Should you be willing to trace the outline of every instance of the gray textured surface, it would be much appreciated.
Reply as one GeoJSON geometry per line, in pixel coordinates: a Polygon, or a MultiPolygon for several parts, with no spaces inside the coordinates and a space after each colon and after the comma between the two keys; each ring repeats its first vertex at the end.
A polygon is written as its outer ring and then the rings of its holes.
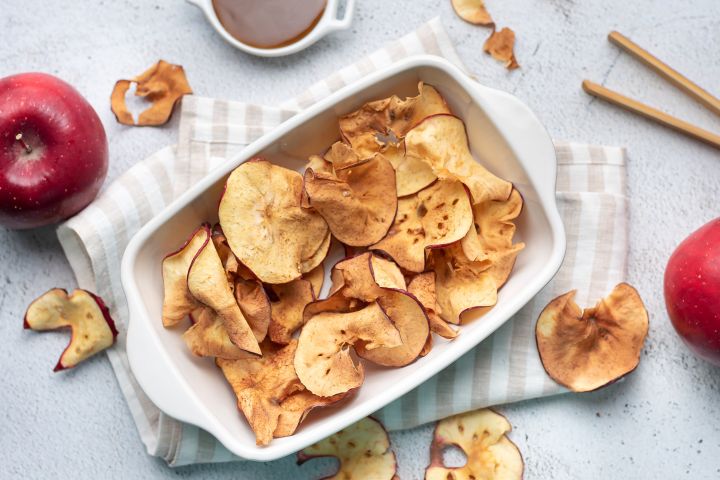
{"type": "MultiPolygon", "coordinates": [[[[582,78],[591,78],[720,133],[720,121],[604,40],[608,31],[616,27],[716,94],[720,91],[720,2],[713,0],[682,2],[651,0],[584,2],[569,0],[486,0],[500,26],[512,26],[518,34],[517,56],[523,68],[510,74],[480,51],[487,30],[466,25],[454,16],[447,0],[360,0],[353,29],[333,35],[296,57],[271,60],[250,57],[223,43],[204,21],[199,11],[180,0],[81,2],[70,1],[2,0],[0,4],[0,76],[31,70],[53,72],[76,86],[98,110],[111,140],[110,180],[139,160],[174,140],[176,124],[154,130],[118,127],[109,111],[108,97],[115,79],[138,73],[159,58],[184,65],[196,94],[272,104],[436,15],[441,16],[464,61],[483,83],[515,93],[535,110],[554,138],[628,146],[632,214],[629,280],[639,288],[651,313],[650,334],[640,368],[624,382],[591,394],[558,397],[500,408],[515,426],[512,436],[526,458],[528,479],[673,478],[709,479],[720,478],[720,370],[696,360],[674,335],[663,306],[661,283],[664,264],[675,245],[688,233],[715,216],[720,195],[720,153],[587,96],[579,90],[582,78]]],[[[291,458],[267,464],[243,463],[187,467],[174,470],[146,455],[105,357],[94,358],[74,371],[58,374],[50,372],[67,338],[62,334],[35,334],[21,330],[22,313],[30,300],[52,286],[74,287],[74,281],[52,229],[13,233],[0,228],[0,379],[0,478],[120,478],[175,477],[255,479],[311,478],[329,470],[331,461],[318,461],[296,469],[291,458]]],[[[392,435],[403,479],[421,478],[427,460],[430,426],[392,435]]]]}

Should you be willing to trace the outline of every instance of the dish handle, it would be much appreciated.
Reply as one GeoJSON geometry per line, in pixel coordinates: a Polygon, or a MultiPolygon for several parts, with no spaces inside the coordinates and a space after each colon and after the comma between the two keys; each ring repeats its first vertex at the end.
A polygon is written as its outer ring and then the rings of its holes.
{"type": "Polygon", "coordinates": [[[340,5],[340,0],[335,3],[331,19],[328,25],[330,30],[341,30],[349,28],[352,22],[355,6],[355,0],[345,0],[345,10],[344,14],[342,18],[337,18],[337,12],[340,5]]]}

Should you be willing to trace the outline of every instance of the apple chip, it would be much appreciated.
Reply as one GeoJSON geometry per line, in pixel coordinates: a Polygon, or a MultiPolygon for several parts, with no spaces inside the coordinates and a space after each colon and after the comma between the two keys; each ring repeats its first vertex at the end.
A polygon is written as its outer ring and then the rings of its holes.
{"type": "Polygon", "coordinates": [[[212,242],[206,242],[196,255],[189,269],[187,281],[189,290],[194,297],[201,303],[212,309],[222,320],[226,330],[232,342],[238,347],[249,352],[259,354],[258,338],[264,338],[266,332],[259,331],[253,332],[238,305],[229,284],[219,256],[212,242]]]}
{"type": "Polygon", "coordinates": [[[505,435],[513,429],[505,417],[489,409],[482,409],[447,418],[438,422],[435,429],[433,441],[431,445],[431,462],[425,473],[425,480],[472,479],[519,480],[523,478],[524,463],[518,447],[505,435]],[[451,445],[456,446],[464,452],[467,458],[466,464],[461,467],[445,467],[443,460],[443,453],[446,447],[451,445]]]}
{"type": "Polygon", "coordinates": [[[209,308],[202,308],[192,314],[193,324],[183,335],[183,338],[191,352],[196,356],[205,357],[215,357],[227,359],[236,359],[247,358],[252,355],[233,344],[226,330],[222,319],[218,316],[209,308]]]}
{"type": "Polygon", "coordinates": [[[371,249],[385,252],[399,265],[406,270],[413,272],[421,272],[425,269],[426,249],[438,248],[460,240],[465,236],[472,225],[472,209],[469,196],[463,184],[454,180],[439,180],[434,184],[412,196],[398,199],[398,212],[392,225],[385,238],[373,245],[371,249]]]}
{"type": "Polygon", "coordinates": [[[342,394],[331,397],[320,397],[311,393],[306,390],[292,394],[280,403],[280,412],[277,425],[273,434],[274,438],[286,437],[294,434],[298,427],[311,411],[316,408],[330,405],[336,403],[346,397],[346,394],[342,394]]]}
{"type": "Polygon", "coordinates": [[[305,172],[305,189],[311,205],[326,221],[332,233],[339,241],[352,246],[365,246],[375,243],[385,235],[393,221],[397,208],[397,199],[395,185],[395,174],[392,165],[379,153],[357,164],[335,169],[335,175],[319,173],[309,169],[305,172]]]}
{"type": "Polygon", "coordinates": [[[494,30],[483,46],[483,50],[497,60],[504,62],[505,67],[509,70],[520,68],[514,54],[515,34],[512,29],[506,27],[499,31],[494,30]]]}
{"type": "Polygon", "coordinates": [[[342,290],[342,295],[368,302],[375,301],[383,292],[382,287],[392,288],[404,290],[406,286],[402,273],[395,263],[380,257],[370,252],[366,252],[356,256],[342,260],[333,267],[333,271],[338,273],[337,280],[338,290],[342,290]]]}
{"type": "Polygon", "coordinates": [[[382,310],[378,303],[374,302],[358,311],[345,313],[325,312],[314,315],[307,322],[301,331],[294,363],[298,377],[307,390],[319,396],[328,397],[343,393],[358,387],[362,384],[364,377],[364,370],[361,364],[356,365],[350,353],[349,347],[362,343],[365,350],[370,350],[382,347],[393,347],[402,345],[402,339],[398,331],[382,310]]]}
{"type": "Polygon", "coordinates": [[[323,265],[321,264],[312,270],[303,275],[302,279],[303,278],[310,282],[312,286],[313,291],[314,299],[318,299],[320,297],[322,288],[323,287],[325,274],[323,265]]]}
{"type": "Polygon", "coordinates": [[[233,279],[243,267],[242,267],[230,248],[220,226],[216,224],[213,228],[211,238],[217,251],[224,269],[228,277],[229,282],[233,280],[233,279]]]}
{"type": "Polygon", "coordinates": [[[312,169],[313,171],[332,174],[333,172],[333,166],[331,162],[322,157],[318,155],[311,155],[306,165],[306,169],[312,169]]]}
{"type": "Polygon", "coordinates": [[[451,339],[457,336],[458,332],[451,327],[438,315],[439,309],[437,302],[435,286],[435,272],[431,271],[415,275],[410,282],[407,289],[409,293],[416,297],[424,308],[428,317],[430,330],[444,338],[451,339]]]}
{"type": "Polygon", "coordinates": [[[331,246],[332,238],[330,231],[328,230],[327,234],[318,248],[312,255],[307,258],[302,259],[300,266],[300,270],[305,274],[313,270],[323,262],[327,255],[331,246]]]}
{"type": "Polygon", "coordinates": [[[494,201],[490,200],[473,206],[473,212],[474,222],[473,226],[462,240],[461,245],[466,257],[474,261],[479,260],[492,259],[497,253],[513,248],[512,240],[514,236],[516,227],[513,221],[520,215],[523,205],[522,197],[514,187],[510,196],[506,201],[494,201]]]}
{"type": "Polygon", "coordinates": [[[551,301],[541,313],[536,326],[536,339],[541,360],[545,369],[553,380],[575,392],[583,392],[597,389],[615,381],[637,368],[648,329],[648,315],[642,300],[636,290],[626,283],[621,283],[606,297],[598,302],[595,307],[581,310],[574,301],[575,291],[569,292],[551,301]]]}
{"type": "Polygon", "coordinates": [[[484,0],[452,0],[452,5],[455,12],[460,18],[469,23],[477,25],[489,26],[494,24],[493,20],[485,7],[484,0]]]}
{"type": "Polygon", "coordinates": [[[358,110],[340,118],[339,123],[342,136],[350,145],[360,158],[366,158],[379,151],[388,142],[385,138],[390,137],[390,143],[397,142],[403,138],[407,132],[426,117],[441,113],[450,113],[449,108],[442,97],[435,88],[420,82],[418,86],[419,94],[415,97],[409,97],[403,100],[394,95],[388,98],[367,103],[358,110]]]}
{"type": "Polygon", "coordinates": [[[327,224],[317,212],[301,207],[302,178],[298,173],[260,159],[256,159],[244,163],[234,170],[229,177],[219,207],[219,220],[230,247],[240,261],[246,266],[262,281],[268,283],[284,283],[292,281],[321,263],[326,252],[319,250],[325,243],[329,244],[327,224]]]}
{"type": "Polygon", "coordinates": [[[97,353],[113,345],[118,334],[117,330],[107,308],[101,298],[85,290],[77,289],[70,296],[65,289],[54,288],[48,291],[31,303],[26,312],[24,319],[24,328],[39,331],[45,331],[63,328],[70,328],[72,332],[70,342],[61,355],[53,371],[58,371],[75,367],[79,363],[97,353]]]}
{"type": "Polygon", "coordinates": [[[188,290],[187,277],[190,265],[198,252],[209,240],[211,234],[207,225],[203,225],[196,230],[180,249],[165,256],[162,262],[162,270],[164,293],[162,311],[162,322],[165,327],[172,327],[184,319],[199,304],[188,290]]]}
{"type": "Polygon", "coordinates": [[[324,478],[327,480],[390,480],[397,479],[396,474],[397,468],[395,456],[390,447],[390,441],[387,433],[381,423],[370,417],[366,417],[358,422],[307,448],[298,453],[298,465],[314,458],[325,457],[336,457],[339,462],[339,470],[333,475],[324,478]]]}
{"type": "Polygon", "coordinates": [[[131,80],[117,80],[111,95],[111,108],[118,122],[125,125],[156,126],[165,124],[169,119],[176,104],[182,96],[193,93],[188,83],[183,67],[179,65],[174,65],[161,60],[145,72],[131,80]],[[125,97],[132,83],[136,83],[135,95],[141,97],[153,104],[140,114],[136,123],[127,107],[125,97]]]}
{"type": "Polygon", "coordinates": [[[464,183],[469,189],[474,205],[489,200],[505,200],[510,196],[512,189],[512,184],[495,176],[474,159],[470,151],[464,123],[456,116],[441,114],[427,118],[407,133],[405,140],[407,154],[415,156],[424,160],[430,165],[434,173],[441,179],[456,179],[464,183]]]}
{"type": "Polygon", "coordinates": [[[309,303],[313,302],[315,298],[312,284],[308,280],[301,278],[285,284],[269,286],[277,297],[276,301],[271,302],[271,319],[268,331],[269,336],[272,341],[279,344],[288,344],[292,338],[294,332],[303,325],[303,312],[305,308],[309,303]]]}
{"type": "Polygon", "coordinates": [[[432,184],[437,178],[428,164],[420,158],[406,154],[404,141],[399,144],[388,144],[380,151],[390,162],[395,170],[397,197],[403,197],[413,194],[432,184]]]}
{"type": "Polygon", "coordinates": [[[333,144],[326,154],[324,156],[324,160],[330,163],[331,167],[331,171],[327,173],[333,173],[333,171],[355,165],[361,162],[361,160],[357,153],[349,146],[345,143],[340,141],[333,144]]]}
{"type": "Polygon", "coordinates": [[[258,339],[259,342],[263,340],[264,336],[263,332],[267,332],[271,321],[271,305],[268,296],[263,287],[262,283],[256,280],[247,280],[240,278],[236,278],[234,285],[234,293],[236,301],[243,315],[258,339]]]}
{"type": "Polygon", "coordinates": [[[385,346],[369,349],[363,343],[359,343],[355,346],[358,356],[383,366],[399,367],[407,365],[417,359],[427,342],[430,335],[428,319],[422,306],[416,299],[405,291],[383,288],[381,296],[376,299],[382,310],[399,332],[401,339],[401,345],[393,346],[385,346]]]}

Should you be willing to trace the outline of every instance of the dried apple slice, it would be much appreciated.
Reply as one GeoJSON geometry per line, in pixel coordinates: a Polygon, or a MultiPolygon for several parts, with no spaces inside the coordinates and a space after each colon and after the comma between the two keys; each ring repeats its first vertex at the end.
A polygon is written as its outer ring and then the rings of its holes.
{"type": "Polygon", "coordinates": [[[271,319],[268,331],[269,336],[272,341],[279,344],[287,344],[291,341],[293,333],[303,325],[303,312],[305,308],[309,303],[313,302],[315,298],[312,284],[307,280],[300,278],[286,284],[269,286],[277,297],[277,301],[271,302],[271,319]]]}
{"type": "Polygon", "coordinates": [[[328,228],[322,217],[315,211],[301,207],[302,178],[298,173],[260,159],[255,159],[242,164],[229,175],[219,208],[220,223],[231,249],[238,259],[262,281],[268,283],[285,283],[291,281],[317,266],[323,260],[314,256],[327,240],[328,228]]]}
{"type": "Polygon", "coordinates": [[[377,420],[368,417],[305,449],[298,453],[298,464],[320,457],[336,457],[340,463],[338,471],[333,475],[325,478],[329,480],[391,480],[396,478],[397,466],[395,456],[390,447],[390,441],[387,433],[383,427],[377,420]]]}
{"type": "Polygon", "coordinates": [[[382,293],[381,287],[393,288],[403,290],[407,287],[401,271],[395,263],[368,252],[342,260],[333,267],[333,272],[337,272],[336,282],[338,291],[342,289],[342,295],[368,302],[376,300],[382,293]]]}
{"type": "Polygon", "coordinates": [[[313,270],[323,262],[329,251],[331,245],[332,237],[330,231],[328,230],[327,234],[318,248],[312,255],[301,260],[300,269],[304,274],[313,270]]]}
{"type": "Polygon", "coordinates": [[[320,397],[311,393],[305,390],[292,394],[280,403],[280,412],[277,425],[274,431],[273,436],[277,438],[293,435],[302,422],[313,409],[330,405],[336,403],[346,397],[346,394],[342,394],[331,397],[320,397]]]}
{"type": "Polygon", "coordinates": [[[236,278],[234,285],[234,293],[236,301],[241,311],[257,338],[259,342],[263,340],[264,336],[263,332],[267,332],[271,321],[271,306],[270,301],[262,285],[262,283],[256,280],[247,280],[240,278],[236,278]]]}
{"type": "Polygon", "coordinates": [[[375,243],[385,235],[393,221],[397,207],[397,199],[395,187],[395,174],[392,165],[382,155],[378,154],[360,163],[335,169],[335,175],[317,173],[310,169],[305,172],[305,189],[311,205],[326,221],[332,233],[339,241],[352,246],[365,246],[375,243]]]}
{"type": "Polygon", "coordinates": [[[165,256],[162,262],[162,270],[164,293],[162,311],[162,321],[164,327],[172,327],[182,321],[199,304],[188,290],[187,277],[190,265],[198,252],[210,239],[210,231],[208,225],[203,225],[196,230],[180,249],[165,256]]]}
{"type": "Polygon", "coordinates": [[[84,360],[109,347],[115,342],[118,332],[107,308],[101,298],[85,290],[77,289],[70,296],[65,289],[56,288],[48,291],[33,301],[27,309],[24,319],[24,328],[39,331],[45,331],[63,328],[70,328],[72,332],[70,342],[61,355],[53,371],[72,368],[84,360]]]}
{"type": "Polygon", "coordinates": [[[429,326],[429,321],[421,304],[412,296],[404,291],[383,288],[381,296],[376,299],[386,316],[390,319],[400,335],[402,343],[396,346],[385,346],[369,349],[362,343],[358,343],[355,347],[358,356],[383,366],[399,367],[407,365],[417,359],[427,342],[430,335],[429,326]]]}
{"type": "Polygon", "coordinates": [[[494,24],[493,20],[486,8],[483,0],[452,0],[452,5],[455,12],[460,18],[469,23],[477,25],[489,26],[494,24]]]}
{"type": "Polygon", "coordinates": [[[551,301],[541,313],[536,326],[536,340],[543,365],[548,374],[557,382],[573,391],[582,392],[594,390],[613,382],[637,368],[648,329],[648,314],[638,292],[630,285],[621,283],[606,297],[598,302],[595,307],[581,310],[574,301],[575,291],[569,292],[551,301]]]}
{"type": "Polygon", "coordinates": [[[506,434],[511,431],[512,427],[505,417],[489,409],[482,409],[447,418],[438,422],[435,429],[433,441],[431,445],[431,462],[425,473],[425,480],[472,479],[519,480],[523,477],[524,463],[520,452],[515,444],[509,440],[506,434]],[[445,467],[443,461],[443,450],[450,445],[458,446],[465,454],[468,462],[462,467],[445,467]]]}
{"type": "Polygon", "coordinates": [[[253,332],[238,305],[229,284],[219,256],[212,242],[206,242],[196,255],[191,264],[188,274],[187,282],[189,290],[195,299],[212,309],[222,320],[229,337],[236,346],[249,352],[259,354],[260,350],[257,338],[263,338],[266,333],[261,331],[253,332]]]}
{"type": "Polygon", "coordinates": [[[357,153],[349,146],[345,143],[340,141],[339,142],[335,142],[323,157],[325,161],[329,162],[332,168],[329,173],[332,173],[336,170],[356,165],[361,162],[361,160],[357,153]]]}
{"type": "Polygon", "coordinates": [[[395,170],[396,176],[396,188],[398,197],[404,197],[415,193],[432,184],[437,178],[433,172],[431,167],[423,160],[414,156],[406,154],[404,141],[399,144],[389,144],[380,151],[390,162],[395,170]]]}
{"type": "Polygon", "coordinates": [[[469,189],[474,205],[489,200],[505,200],[510,196],[512,189],[512,184],[495,176],[474,159],[470,151],[464,123],[458,118],[452,115],[441,114],[428,117],[406,134],[405,141],[407,154],[415,156],[427,162],[438,177],[442,179],[454,179],[462,181],[469,189]]]}
{"type": "Polygon", "coordinates": [[[226,238],[222,232],[221,228],[218,224],[213,227],[211,238],[217,251],[224,269],[228,277],[228,281],[232,281],[242,267],[230,248],[226,238]]]}
{"type": "Polygon", "coordinates": [[[499,31],[493,30],[492,34],[488,38],[484,44],[483,50],[497,60],[504,62],[504,66],[509,70],[519,68],[519,65],[514,54],[515,34],[512,29],[505,27],[499,31]]]}
{"type": "Polygon", "coordinates": [[[238,359],[247,358],[252,355],[233,344],[225,328],[223,320],[218,316],[209,308],[201,308],[199,312],[192,313],[193,325],[183,334],[183,338],[190,350],[194,355],[202,357],[215,357],[227,359],[238,359]]]}
{"type": "Polygon", "coordinates": [[[407,289],[409,293],[415,296],[424,308],[427,314],[431,331],[445,338],[450,339],[455,338],[459,333],[451,327],[438,315],[439,309],[437,302],[435,282],[436,274],[432,271],[415,275],[410,282],[407,289]]]}
{"type": "Polygon", "coordinates": [[[333,174],[333,166],[331,162],[322,157],[318,155],[311,155],[308,160],[308,162],[306,165],[306,169],[308,168],[318,172],[333,174]]]}
{"type": "Polygon", "coordinates": [[[374,302],[360,310],[346,313],[324,312],[311,316],[301,331],[294,363],[296,372],[301,382],[311,392],[322,397],[329,397],[346,392],[360,386],[364,378],[364,370],[361,364],[356,365],[348,348],[362,342],[365,349],[370,350],[381,347],[392,347],[402,345],[402,339],[400,334],[378,304],[374,302]]]}
{"type": "Polygon", "coordinates": [[[398,199],[398,212],[392,225],[385,238],[370,247],[373,250],[383,251],[404,269],[413,272],[421,272],[425,269],[426,249],[442,247],[462,239],[471,228],[473,219],[470,199],[466,190],[461,182],[453,180],[439,180],[434,184],[412,196],[398,199]]]}
{"type": "Polygon", "coordinates": [[[523,199],[517,190],[513,189],[509,198],[504,201],[487,201],[473,206],[474,224],[461,243],[463,251],[468,259],[475,261],[480,261],[493,258],[494,254],[513,248],[512,241],[515,233],[516,227],[513,221],[520,215],[523,207],[523,199]]]}
{"type": "Polygon", "coordinates": [[[419,92],[418,96],[401,99],[395,95],[384,99],[367,103],[358,110],[340,118],[339,123],[342,136],[358,154],[360,158],[365,158],[379,151],[388,142],[381,140],[385,136],[391,136],[395,142],[401,140],[409,130],[425,118],[432,115],[451,112],[442,97],[435,88],[420,82],[418,86],[419,92]]]}
{"type": "Polygon", "coordinates": [[[325,272],[322,264],[317,266],[317,267],[303,275],[303,278],[309,281],[312,286],[313,290],[314,298],[317,299],[320,297],[322,288],[324,283],[325,272]]]}

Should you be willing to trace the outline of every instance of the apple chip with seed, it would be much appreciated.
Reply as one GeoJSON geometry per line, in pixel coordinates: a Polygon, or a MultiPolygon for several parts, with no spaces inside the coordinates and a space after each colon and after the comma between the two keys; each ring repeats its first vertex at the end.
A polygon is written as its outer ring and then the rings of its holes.
{"type": "Polygon", "coordinates": [[[648,315],[642,300],[636,290],[626,283],[621,283],[606,297],[598,302],[595,307],[582,310],[574,301],[575,291],[569,292],[551,301],[541,313],[536,326],[536,339],[541,360],[546,371],[553,380],[575,392],[592,391],[615,381],[637,368],[648,329],[648,315]]]}
{"type": "Polygon", "coordinates": [[[407,155],[404,140],[398,144],[388,144],[380,151],[390,162],[395,170],[397,197],[403,197],[413,194],[432,184],[437,178],[432,169],[426,162],[419,158],[411,155],[407,155]]]}
{"type": "Polygon", "coordinates": [[[494,30],[483,46],[483,50],[497,60],[504,62],[505,66],[509,71],[520,67],[514,55],[515,34],[512,29],[505,27],[499,31],[494,30]]]}
{"type": "Polygon", "coordinates": [[[412,196],[399,199],[397,215],[385,238],[373,245],[371,249],[385,252],[401,267],[412,272],[422,272],[425,268],[426,250],[448,245],[462,239],[471,228],[473,220],[471,203],[467,191],[461,182],[453,180],[439,180],[434,184],[412,196]]]}
{"type": "Polygon", "coordinates": [[[356,364],[351,355],[349,347],[362,343],[363,348],[367,351],[382,347],[393,347],[402,345],[402,339],[398,331],[376,301],[359,310],[345,313],[333,312],[322,312],[311,317],[301,330],[294,362],[296,372],[303,385],[311,392],[319,396],[328,397],[344,393],[360,386],[364,378],[364,370],[362,364],[356,364]]]}
{"type": "Polygon", "coordinates": [[[304,173],[305,189],[311,205],[326,221],[332,233],[339,241],[352,246],[365,246],[375,243],[385,235],[393,221],[397,208],[394,168],[381,154],[377,154],[359,163],[335,169],[334,175],[315,172],[309,169],[304,173]]]}
{"type": "Polygon", "coordinates": [[[434,271],[418,274],[413,277],[408,286],[407,291],[417,298],[426,311],[428,318],[431,332],[435,333],[444,338],[451,339],[457,336],[458,332],[451,327],[440,317],[438,313],[440,309],[437,303],[435,280],[436,276],[434,271]]]}
{"type": "Polygon", "coordinates": [[[230,287],[219,256],[212,242],[206,242],[198,252],[193,260],[188,273],[187,281],[189,290],[195,299],[213,310],[222,320],[226,330],[232,342],[238,347],[249,352],[260,354],[258,339],[262,340],[266,333],[260,330],[254,332],[243,315],[230,287]]]}
{"type": "Polygon", "coordinates": [[[474,205],[489,200],[505,200],[510,196],[512,189],[512,184],[495,176],[474,159],[470,151],[464,122],[453,115],[441,114],[426,118],[419,124],[407,133],[405,140],[407,154],[415,156],[427,162],[438,177],[442,179],[455,179],[464,183],[469,189],[474,205]]]}
{"type": "Polygon", "coordinates": [[[325,478],[329,480],[333,479],[354,480],[392,480],[396,478],[397,466],[395,456],[390,447],[390,441],[387,433],[380,422],[368,417],[301,451],[298,455],[298,464],[302,464],[311,459],[321,457],[336,457],[339,462],[339,470],[333,475],[325,478]]]}
{"type": "Polygon", "coordinates": [[[193,93],[188,83],[183,67],[179,65],[174,65],[161,60],[140,75],[131,80],[117,80],[111,95],[111,108],[118,122],[125,125],[156,126],[165,124],[169,119],[177,102],[185,95],[193,93]],[[127,107],[125,97],[132,83],[136,83],[135,95],[144,98],[152,104],[149,108],[140,113],[136,123],[127,107]]]}
{"type": "Polygon", "coordinates": [[[317,212],[301,207],[302,178],[298,173],[260,159],[256,159],[244,163],[234,170],[228,178],[218,211],[221,225],[233,254],[262,281],[268,283],[284,283],[292,281],[321,263],[327,251],[321,248],[329,245],[328,226],[317,212]]]}
{"type": "Polygon", "coordinates": [[[486,8],[483,0],[451,0],[452,6],[455,12],[460,18],[469,23],[477,25],[489,26],[494,24],[493,20],[486,8]]]}
{"type": "Polygon", "coordinates": [[[388,143],[396,143],[404,137],[408,131],[425,118],[439,113],[450,113],[449,108],[442,97],[435,88],[420,82],[418,86],[419,94],[414,97],[409,97],[404,100],[394,95],[384,99],[367,103],[358,110],[340,118],[339,123],[342,136],[358,154],[361,159],[380,151],[382,147],[388,143]],[[383,139],[390,136],[390,142],[383,139]]]}
{"type": "Polygon", "coordinates": [[[72,332],[70,342],[61,355],[53,371],[58,371],[75,367],[79,363],[101,351],[107,349],[115,342],[118,332],[107,308],[101,298],[85,290],[78,289],[68,296],[67,290],[56,288],[48,291],[31,303],[26,312],[24,319],[24,328],[39,331],[57,330],[63,328],[70,328],[72,332]]]}
{"type": "Polygon", "coordinates": [[[184,340],[189,349],[194,355],[202,357],[215,357],[227,359],[236,359],[247,358],[252,355],[237,347],[231,340],[225,328],[223,320],[209,308],[203,307],[192,314],[193,324],[183,335],[184,340]]]}
{"type": "Polygon", "coordinates": [[[164,293],[162,311],[162,322],[165,327],[172,327],[182,321],[199,304],[188,290],[187,279],[190,266],[197,253],[209,241],[210,235],[209,226],[203,225],[194,232],[181,248],[165,257],[162,262],[162,270],[164,293]]]}
{"type": "Polygon", "coordinates": [[[300,278],[286,284],[268,286],[277,297],[276,301],[271,302],[271,319],[268,331],[268,335],[273,342],[280,344],[287,344],[291,341],[293,333],[303,325],[303,312],[306,306],[315,299],[312,283],[306,279],[300,278]]]}
{"type": "Polygon", "coordinates": [[[431,447],[431,462],[425,473],[425,480],[472,479],[519,480],[523,477],[524,463],[520,452],[515,444],[505,435],[513,428],[505,417],[489,409],[482,409],[442,419],[436,426],[431,447]],[[443,460],[443,451],[449,446],[455,446],[461,449],[467,457],[466,464],[461,467],[445,467],[443,460]]]}

